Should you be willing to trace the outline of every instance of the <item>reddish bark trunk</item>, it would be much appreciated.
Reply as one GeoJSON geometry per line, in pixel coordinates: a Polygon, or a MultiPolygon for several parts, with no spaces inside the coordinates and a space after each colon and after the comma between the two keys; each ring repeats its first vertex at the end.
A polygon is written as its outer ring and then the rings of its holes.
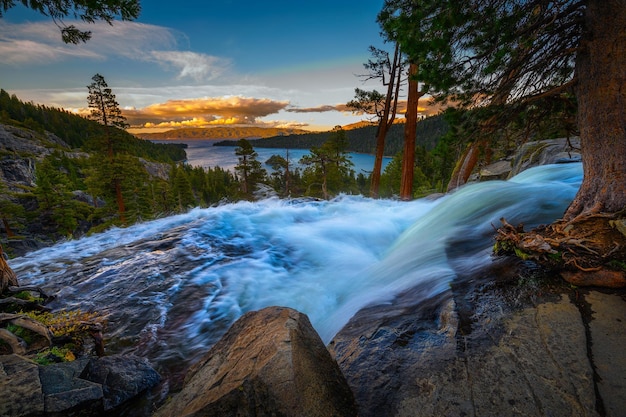
{"type": "Polygon", "coordinates": [[[479,154],[480,142],[475,142],[469,145],[459,160],[452,174],[447,188],[447,192],[450,192],[466,183],[478,162],[479,154]]]}
{"type": "Polygon", "coordinates": [[[118,212],[120,217],[120,221],[124,224],[126,224],[125,211],[125,206],[122,193],[121,187],[120,180],[115,180],[115,187],[116,199],[118,207],[118,212]]]}
{"type": "Polygon", "coordinates": [[[5,230],[7,237],[11,238],[15,236],[15,234],[12,230],[7,219],[6,218],[2,218],[2,220],[5,230]]]}
{"type": "Polygon", "coordinates": [[[581,50],[577,57],[576,69],[578,80],[577,89],[578,111],[584,178],[580,189],[564,216],[567,221],[577,217],[601,212],[608,213],[615,213],[626,209],[626,4],[626,0],[589,0],[585,16],[586,32],[581,43],[581,50]]]}
{"type": "Polygon", "coordinates": [[[404,136],[404,152],[402,164],[402,170],[400,190],[400,198],[403,200],[412,200],[413,179],[415,158],[415,151],[416,131],[418,104],[420,96],[418,89],[418,81],[414,78],[418,72],[418,65],[415,63],[410,63],[408,74],[409,75],[407,105],[406,120],[404,136]]]}

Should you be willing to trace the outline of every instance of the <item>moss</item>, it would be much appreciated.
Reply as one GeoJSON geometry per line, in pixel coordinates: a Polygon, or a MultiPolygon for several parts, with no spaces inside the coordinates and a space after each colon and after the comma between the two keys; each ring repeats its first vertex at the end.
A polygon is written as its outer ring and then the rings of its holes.
{"type": "Polygon", "coordinates": [[[76,358],[74,354],[70,348],[66,346],[62,347],[55,346],[45,350],[38,353],[33,360],[37,363],[44,366],[49,365],[54,363],[65,362],[69,362],[75,360],[76,358]]]}

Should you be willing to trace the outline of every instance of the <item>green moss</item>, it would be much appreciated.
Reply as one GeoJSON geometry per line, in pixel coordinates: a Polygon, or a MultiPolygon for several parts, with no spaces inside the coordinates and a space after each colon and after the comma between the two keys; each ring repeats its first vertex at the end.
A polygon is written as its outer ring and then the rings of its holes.
{"type": "Polygon", "coordinates": [[[608,266],[613,269],[618,270],[626,271],[626,262],[621,260],[614,259],[608,262],[608,266]]]}
{"type": "Polygon", "coordinates": [[[67,362],[75,360],[75,356],[68,346],[60,347],[55,346],[45,350],[38,353],[34,359],[35,362],[39,364],[44,366],[49,365],[55,363],[63,362],[67,362]]]}

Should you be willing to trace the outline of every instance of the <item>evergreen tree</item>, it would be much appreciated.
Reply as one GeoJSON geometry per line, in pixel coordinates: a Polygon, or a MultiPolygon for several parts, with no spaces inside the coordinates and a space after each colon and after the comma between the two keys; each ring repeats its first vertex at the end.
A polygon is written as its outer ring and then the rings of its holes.
{"type": "Polygon", "coordinates": [[[249,197],[255,189],[256,185],[262,182],[266,179],[267,175],[266,171],[262,167],[261,163],[257,160],[258,154],[247,139],[242,139],[237,142],[238,145],[234,152],[238,157],[239,162],[235,167],[235,172],[240,175],[241,190],[243,194],[249,197]]]}
{"type": "Polygon", "coordinates": [[[23,228],[26,213],[24,207],[16,202],[11,198],[11,194],[2,180],[0,180],[0,218],[7,237],[10,238],[15,237],[17,229],[23,228]]]}
{"type": "MultiPolygon", "coordinates": [[[[140,12],[140,4],[138,0],[66,0],[62,1],[54,0],[19,0],[22,5],[51,18],[61,31],[62,38],[65,43],[79,44],[85,42],[91,38],[91,31],[80,30],[74,25],[67,25],[62,21],[68,17],[91,23],[98,21],[104,21],[110,24],[117,18],[128,21],[136,19],[140,12]]],[[[15,6],[16,0],[0,0],[0,19],[7,11],[15,6]]]]}
{"type": "Polygon", "coordinates": [[[67,176],[62,171],[57,168],[53,162],[55,160],[54,155],[45,158],[36,165],[36,187],[33,191],[39,204],[40,216],[44,220],[43,224],[54,227],[48,231],[53,235],[57,232],[64,236],[72,236],[76,230],[80,221],[86,219],[89,215],[91,211],[91,207],[86,204],[75,199],[72,190],[71,182],[67,176]]]}
{"type": "Polygon", "coordinates": [[[323,199],[329,199],[331,192],[334,194],[341,191],[350,190],[355,188],[354,172],[351,169],[352,163],[347,151],[347,140],[345,131],[340,128],[336,128],[331,135],[329,139],[320,147],[312,147],[309,154],[304,156],[300,159],[300,163],[307,166],[303,175],[305,177],[304,181],[307,186],[307,194],[310,194],[314,185],[321,185],[321,191],[323,199]]]}
{"type": "Polygon", "coordinates": [[[106,152],[107,158],[106,163],[109,167],[101,166],[102,169],[108,171],[110,175],[108,177],[100,175],[100,178],[105,181],[112,180],[119,217],[122,224],[126,224],[125,205],[122,189],[122,178],[124,175],[124,165],[120,164],[116,157],[118,153],[115,147],[114,139],[119,137],[118,130],[127,127],[126,121],[125,117],[121,114],[121,110],[112,91],[108,86],[102,75],[97,74],[92,77],[93,82],[88,87],[88,105],[91,110],[90,119],[98,122],[104,126],[104,144],[99,147],[99,151],[106,152]],[[122,171],[115,169],[119,167],[122,171]]]}
{"type": "Polygon", "coordinates": [[[184,166],[174,166],[170,175],[171,189],[178,212],[186,212],[190,207],[197,206],[196,201],[188,174],[184,166]]]}
{"type": "Polygon", "coordinates": [[[403,83],[402,76],[404,63],[398,42],[394,42],[394,51],[392,59],[388,52],[371,46],[372,58],[364,66],[369,72],[366,79],[377,79],[387,86],[387,91],[385,96],[374,90],[369,92],[358,89],[355,90],[355,100],[350,101],[347,106],[355,111],[359,111],[375,115],[378,119],[378,125],[376,131],[376,142],[375,161],[371,176],[370,197],[378,198],[383,157],[385,153],[385,143],[387,135],[396,118],[400,90],[403,83]]]}

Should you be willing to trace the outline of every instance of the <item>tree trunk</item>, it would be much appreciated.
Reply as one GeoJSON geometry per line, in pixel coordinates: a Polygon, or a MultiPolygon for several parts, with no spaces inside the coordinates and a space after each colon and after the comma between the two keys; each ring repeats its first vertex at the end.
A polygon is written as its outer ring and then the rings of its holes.
{"type": "Polygon", "coordinates": [[[402,170],[400,192],[400,198],[406,201],[412,199],[413,181],[415,154],[416,129],[417,119],[418,103],[420,96],[418,89],[418,82],[415,78],[418,72],[418,67],[417,63],[410,63],[408,74],[409,78],[408,83],[408,90],[406,120],[404,136],[404,152],[402,164],[402,170]]]}
{"type": "Polygon", "coordinates": [[[3,217],[2,220],[5,230],[6,233],[8,238],[11,238],[15,236],[15,234],[11,228],[7,219],[3,217]]]}
{"type": "Polygon", "coordinates": [[[5,260],[3,251],[0,247],[0,294],[4,293],[10,286],[19,286],[18,280],[16,275],[5,260]]]}
{"type": "Polygon", "coordinates": [[[600,213],[615,213],[626,209],[626,0],[589,0],[585,16],[586,32],[581,42],[581,50],[577,56],[576,69],[578,81],[577,88],[578,114],[581,142],[584,177],[581,187],[574,200],[565,213],[564,219],[569,220],[591,214],[600,213]]]}
{"type": "Polygon", "coordinates": [[[463,185],[466,184],[470,176],[478,162],[480,143],[481,142],[475,141],[467,147],[465,151],[459,159],[454,169],[447,187],[447,192],[450,192],[463,185]]]}
{"type": "Polygon", "coordinates": [[[382,162],[384,154],[384,146],[387,133],[395,118],[397,105],[398,93],[400,82],[400,77],[396,77],[396,72],[400,72],[399,68],[399,64],[401,57],[399,51],[399,44],[396,43],[387,93],[383,115],[380,120],[377,132],[377,139],[375,161],[371,178],[370,197],[374,198],[378,198],[379,194],[380,181],[382,168],[382,162]],[[395,103],[392,105],[392,98],[395,103]]]}
{"type": "Polygon", "coordinates": [[[124,224],[126,224],[125,209],[124,199],[123,198],[121,186],[121,182],[119,179],[115,179],[114,182],[116,197],[116,199],[118,207],[118,212],[120,217],[120,221],[124,224]]]}

